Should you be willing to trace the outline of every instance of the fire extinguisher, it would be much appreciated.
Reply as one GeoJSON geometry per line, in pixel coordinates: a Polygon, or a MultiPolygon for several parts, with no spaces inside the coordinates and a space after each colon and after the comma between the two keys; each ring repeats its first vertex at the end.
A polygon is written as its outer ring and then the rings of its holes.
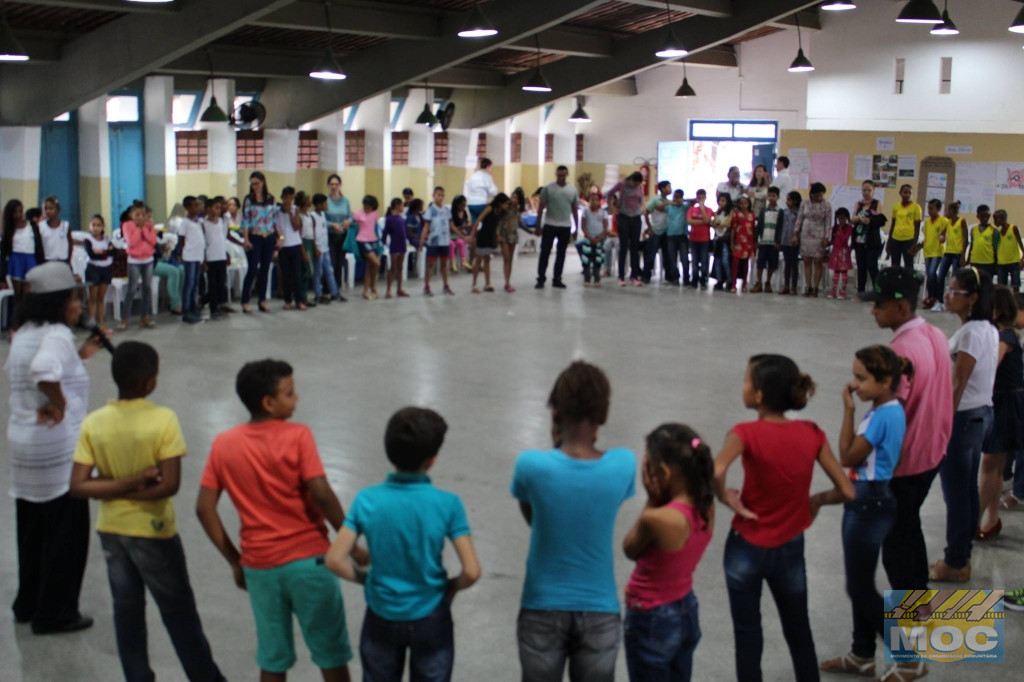
{"type": "Polygon", "coordinates": [[[642,175],[643,179],[643,186],[644,196],[648,196],[650,192],[649,189],[650,167],[647,163],[641,165],[638,172],[642,175]]]}

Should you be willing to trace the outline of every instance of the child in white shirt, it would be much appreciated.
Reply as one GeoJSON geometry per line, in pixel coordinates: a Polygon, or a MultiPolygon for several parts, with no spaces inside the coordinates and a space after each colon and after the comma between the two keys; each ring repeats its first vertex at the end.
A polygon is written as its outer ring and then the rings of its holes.
{"type": "Polygon", "coordinates": [[[182,240],[181,251],[185,274],[182,296],[182,320],[190,325],[204,321],[199,313],[198,292],[199,273],[205,257],[206,245],[204,232],[200,222],[205,206],[201,200],[193,196],[186,196],[182,202],[188,214],[179,225],[179,239],[182,240]]]}
{"type": "Polygon", "coordinates": [[[217,320],[222,318],[224,312],[231,311],[227,306],[227,270],[230,260],[227,251],[228,220],[221,215],[224,204],[222,197],[216,197],[206,206],[206,215],[200,220],[204,234],[206,249],[205,253],[207,282],[207,297],[210,307],[211,319],[217,320]]]}
{"type": "Polygon", "coordinates": [[[313,196],[313,204],[314,210],[311,214],[313,222],[313,278],[314,300],[328,305],[333,299],[344,300],[340,295],[332,263],[330,259],[329,242],[329,228],[325,213],[328,201],[325,195],[318,193],[313,196]],[[331,294],[324,294],[322,282],[326,279],[331,294]]]}

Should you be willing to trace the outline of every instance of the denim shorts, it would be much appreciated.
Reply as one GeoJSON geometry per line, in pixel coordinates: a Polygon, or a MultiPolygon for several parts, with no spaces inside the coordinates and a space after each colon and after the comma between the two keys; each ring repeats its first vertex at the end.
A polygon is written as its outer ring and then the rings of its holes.
{"type": "Polygon", "coordinates": [[[379,241],[374,241],[372,242],[357,242],[358,247],[360,254],[364,257],[371,254],[376,254],[378,249],[379,241]]]}
{"type": "Polygon", "coordinates": [[[254,616],[257,638],[257,664],[267,672],[283,673],[293,666],[296,660],[293,637],[293,613],[298,620],[305,641],[314,663],[321,668],[337,668],[349,662],[353,656],[346,625],[344,606],[338,579],[325,567],[322,555],[267,569],[243,568],[254,616]]]}
{"type": "Polygon", "coordinates": [[[426,248],[428,259],[448,259],[450,255],[450,248],[448,244],[439,246],[429,245],[426,248]]]}

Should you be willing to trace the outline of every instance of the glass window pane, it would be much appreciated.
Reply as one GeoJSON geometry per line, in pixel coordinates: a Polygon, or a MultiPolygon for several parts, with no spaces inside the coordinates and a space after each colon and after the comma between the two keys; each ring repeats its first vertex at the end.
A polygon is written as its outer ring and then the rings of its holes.
{"type": "Polygon", "coordinates": [[[172,124],[176,126],[184,126],[188,124],[197,98],[196,94],[175,94],[172,100],[172,124]]]}
{"type": "Polygon", "coordinates": [[[139,98],[135,96],[115,96],[107,98],[107,122],[136,122],[140,120],[139,113],[139,98]]]}
{"type": "Polygon", "coordinates": [[[707,138],[731,138],[733,135],[733,124],[728,122],[693,122],[691,128],[691,136],[694,139],[707,138]]]}
{"type": "Polygon", "coordinates": [[[54,117],[53,121],[58,122],[66,122],[70,121],[70,112],[65,112],[55,117],[54,117]]]}
{"type": "Polygon", "coordinates": [[[737,122],[734,127],[734,137],[738,139],[748,139],[769,140],[774,141],[776,138],[776,125],[768,123],[741,123],[737,122]]]}

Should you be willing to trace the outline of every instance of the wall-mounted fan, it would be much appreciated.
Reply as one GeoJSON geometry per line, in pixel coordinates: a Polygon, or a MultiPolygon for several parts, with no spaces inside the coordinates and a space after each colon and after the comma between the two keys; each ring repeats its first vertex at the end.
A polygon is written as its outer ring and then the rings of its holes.
{"type": "Polygon", "coordinates": [[[234,127],[239,130],[252,130],[259,129],[262,125],[266,118],[267,112],[265,106],[257,101],[253,100],[242,104],[237,107],[229,120],[234,127]]]}
{"type": "Polygon", "coordinates": [[[455,103],[449,102],[444,108],[439,110],[436,115],[442,130],[447,131],[451,125],[455,112],[455,103]]]}

